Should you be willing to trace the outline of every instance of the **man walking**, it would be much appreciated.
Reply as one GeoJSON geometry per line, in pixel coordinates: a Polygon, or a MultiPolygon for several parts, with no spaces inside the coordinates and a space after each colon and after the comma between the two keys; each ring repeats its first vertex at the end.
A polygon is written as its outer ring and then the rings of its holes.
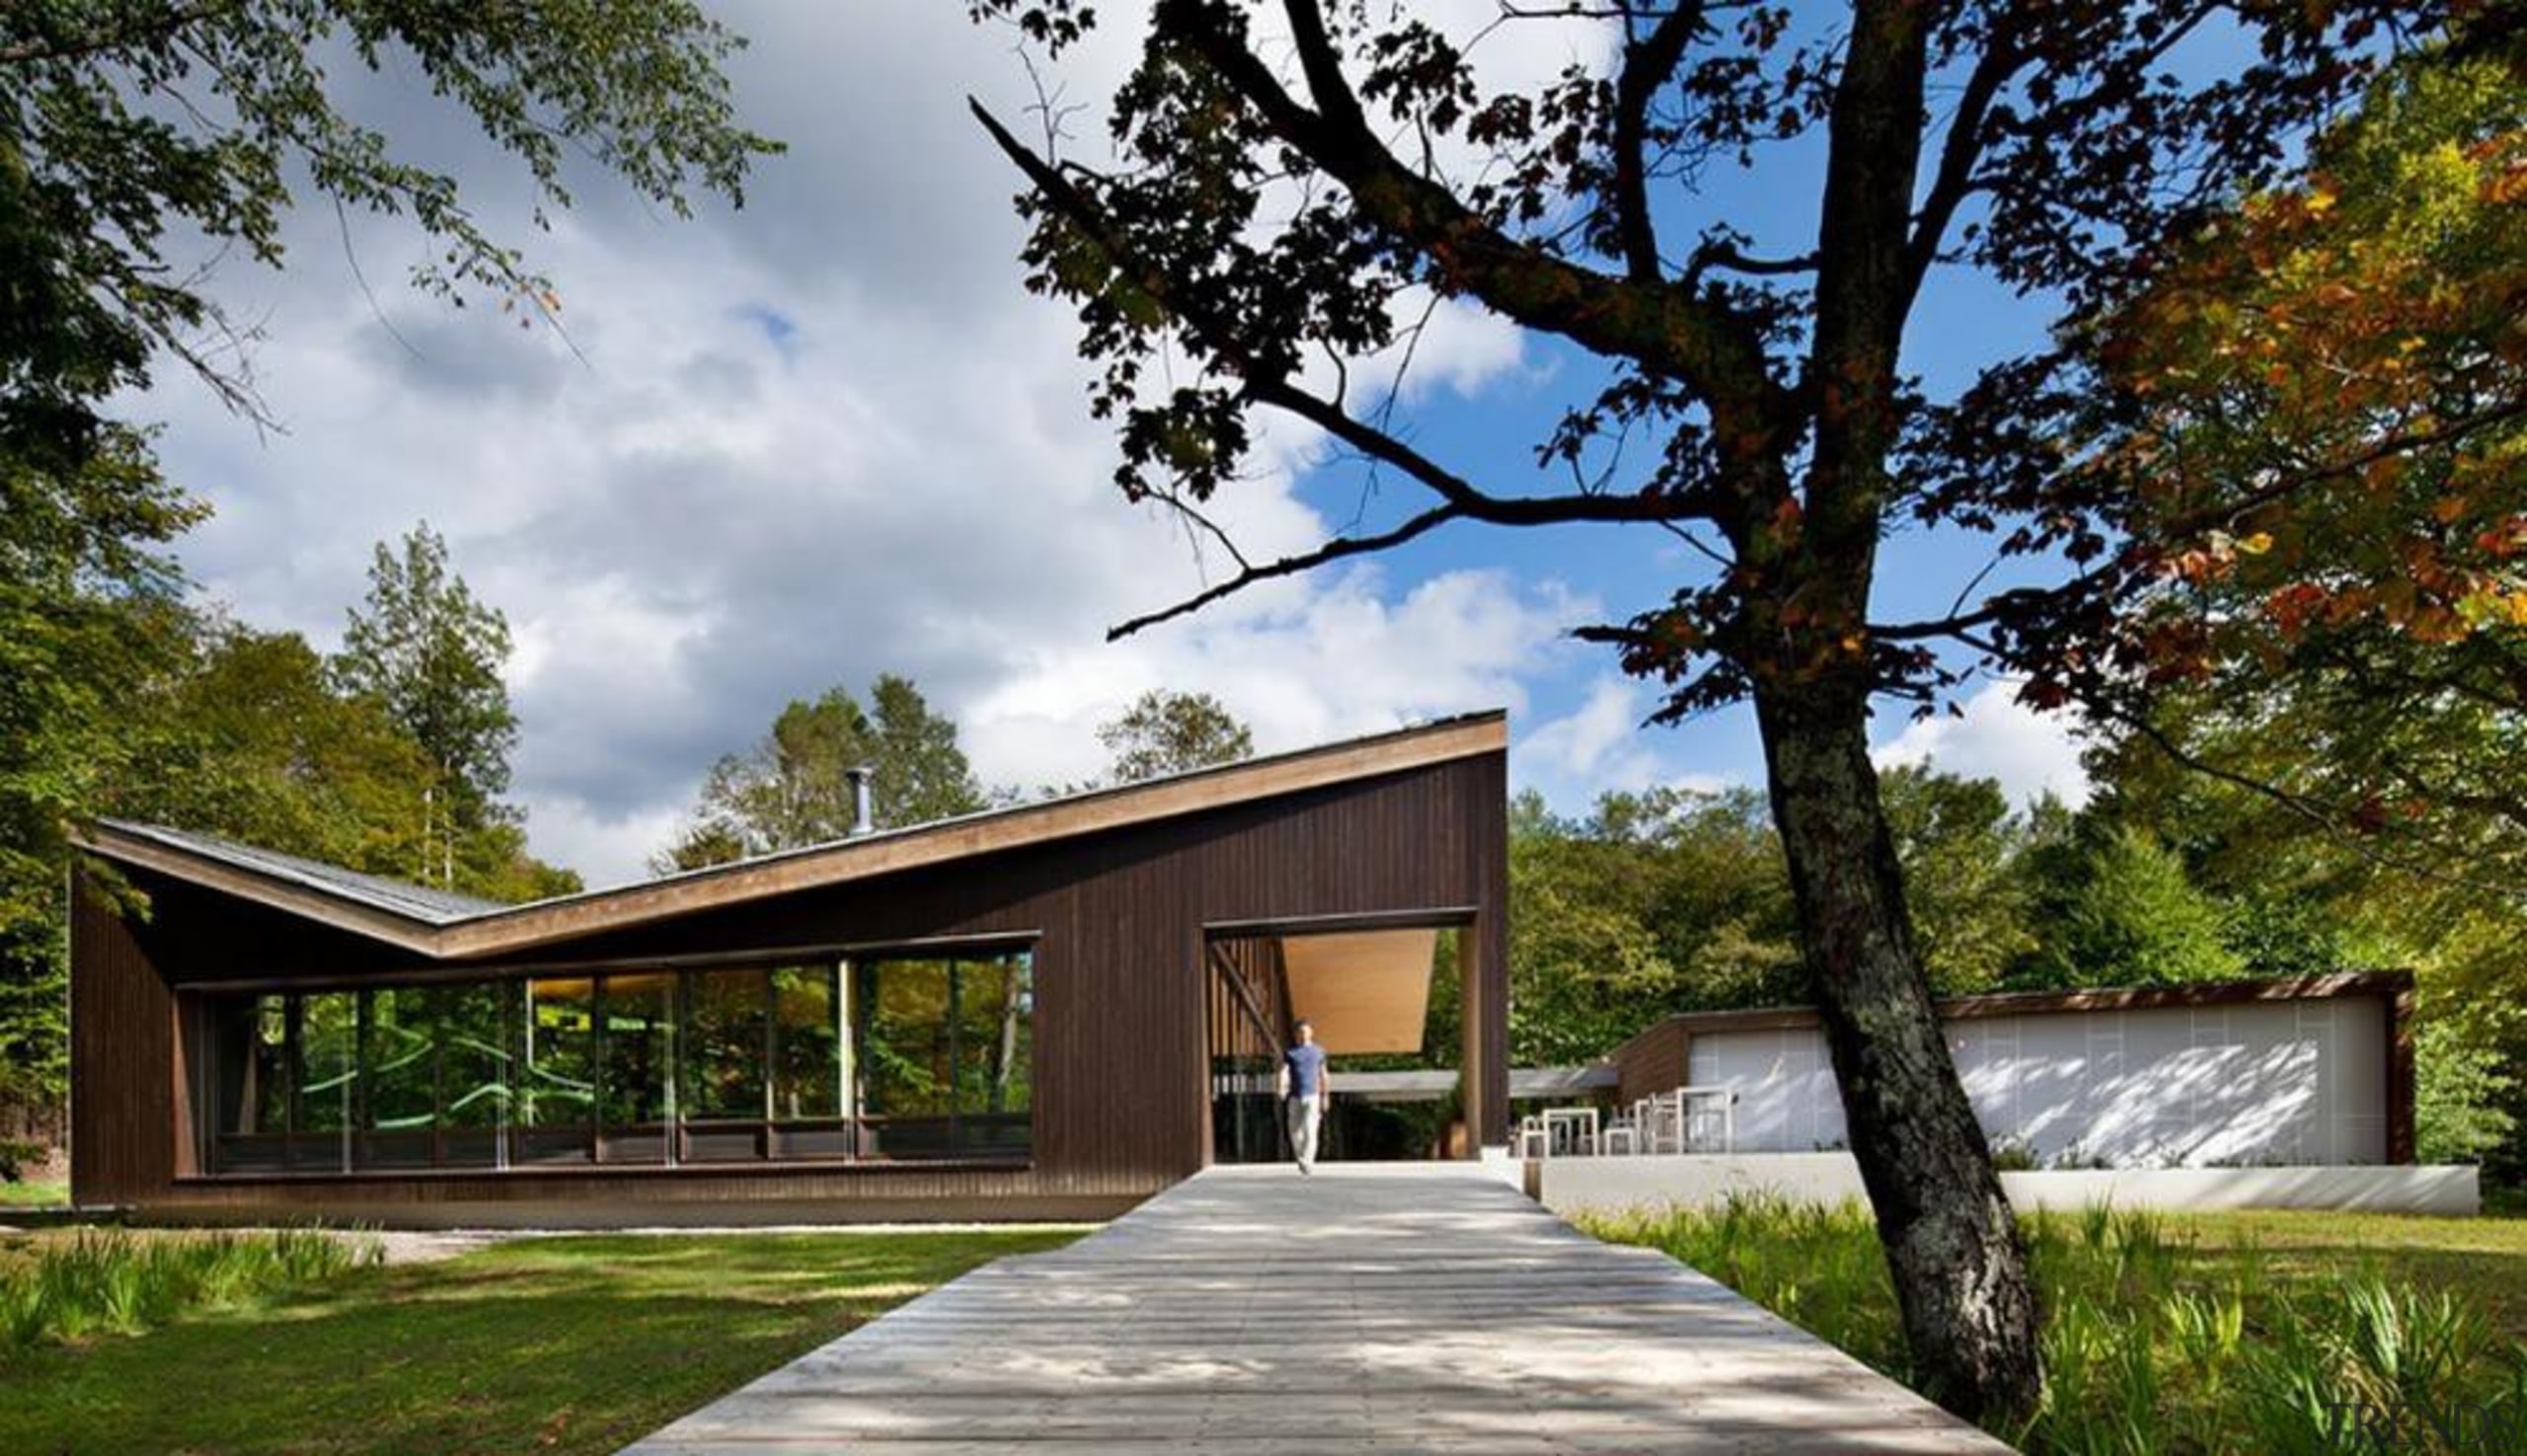
{"type": "Polygon", "coordinates": [[[1278,1092],[1285,1105],[1289,1134],[1300,1173],[1312,1175],[1323,1113],[1330,1099],[1330,1079],[1327,1074],[1325,1049],[1316,1044],[1312,1025],[1303,1019],[1296,1024],[1297,1044],[1285,1049],[1278,1075],[1278,1092]]]}

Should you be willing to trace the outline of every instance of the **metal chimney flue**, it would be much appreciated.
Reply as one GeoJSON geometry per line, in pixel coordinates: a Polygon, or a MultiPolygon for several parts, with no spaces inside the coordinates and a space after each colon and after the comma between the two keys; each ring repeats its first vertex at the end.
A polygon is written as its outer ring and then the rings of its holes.
{"type": "Polygon", "coordinates": [[[848,837],[858,838],[874,832],[872,790],[873,768],[865,765],[846,769],[846,775],[851,787],[854,816],[848,837]]]}

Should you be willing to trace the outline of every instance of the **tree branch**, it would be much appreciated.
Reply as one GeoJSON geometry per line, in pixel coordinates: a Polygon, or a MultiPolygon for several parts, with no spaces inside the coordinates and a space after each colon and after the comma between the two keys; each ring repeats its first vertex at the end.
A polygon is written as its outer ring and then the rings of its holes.
{"type": "Polygon", "coordinates": [[[1241,570],[1236,576],[1166,608],[1126,620],[1109,630],[1106,641],[1112,642],[1173,619],[1192,613],[1209,604],[1262,581],[1297,575],[1344,558],[1378,552],[1408,542],[1460,515],[1454,507],[1442,503],[1387,531],[1367,537],[1340,537],[1311,550],[1241,570]]]}
{"type": "Polygon", "coordinates": [[[1717,407],[1771,420],[1782,414],[1786,393],[1769,378],[1760,342],[1725,310],[1665,284],[1637,284],[1578,267],[1509,238],[1437,182],[1404,165],[1364,123],[1314,0],[1289,0],[1301,64],[1324,112],[1300,106],[1247,43],[1242,18],[1220,0],[1159,0],[1154,19],[1155,34],[1202,58],[1258,114],[1274,133],[1346,189],[1363,219],[1407,242],[1429,262],[1445,291],[1466,294],[1526,327],[1561,336],[1596,352],[1631,358],[1682,382],[1717,407]]]}
{"type": "Polygon", "coordinates": [[[1824,584],[1856,617],[1865,609],[1887,485],[1885,464],[1898,428],[1896,369],[1910,304],[1905,289],[1906,251],[1920,154],[1930,16],[1913,0],[1859,0],[1827,122],[1829,143],[1817,241],[1818,267],[1808,377],[1817,388],[1815,446],[1807,474],[1806,524],[1812,561],[1827,575],[1824,584]]]}
{"type": "Polygon", "coordinates": [[[1994,20],[1995,32],[1969,76],[1946,135],[1937,175],[1916,218],[1906,253],[1906,298],[1917,295],[1960,204],[1975,190],[1976,172],[1985,142],[1984,125],[2000,93],[2025,59],[2009,28],[2009,14],[2005,11],[1994,20]]]}
{"type": "Polygon", "coordinates": [[[0,47],[0,65],[75,60],[174,34],[199,22],[238,8],[238,0],[203,0],[119,29],[102,31],[68,39],[31,39],[0,47]]]}
{"type": "Polygon", "coordinates": [[[1647,198],[1646,133],[1650,105],[1658,90],[1673,76],[1688,47],[1705,33],[1705,7],[1699,3],[1682,4],[1662,18],[1644,40],[1628,42],[1614,105],[1612,199],[1616,229],[1630,275],[1637,283],[1655,283],[1662,277],[1654,225],[1647,198]]]}
{"type": "Polygon", "coordinates": [[[1524,526],[1584,522],[1615,523],[1704,519],[1712,515],[1716,502],[1703,493],[1604,495],[1586,493],[1545,497],[1503,497],[1487,494],[1393,435],[1358,421],[1334,402],[1302,390],[1282,379],[1248,380],[1244,391],[1251,398],[1310,421],[1364,454],[1400,469],[1435,493],[1462,517],[1490,524],[1524,526]]]}
{"type": "Polygon", "coordinates": [[[2177,765],[2269,802],[2320,829],[2358,857],[2383,870],[2423,881],[2510,897],[2516,893],[2514,885],[2492,883],[2387,853],[2324,805],[2272,783],[2211,762],[2189,749],[2143,716],[2120,709],[2106,709],[2101,715],[2131,729],[2177,765]]]}
{"type": "Polygon", "coordinates": [[[1818,253],[1812,251],[1787,259],[1762,259],[1743,254],[1733,242],[1709,238],[1696,249],[1685,271],[1686,287],[1697,286],[1703,274],[1713,267],[1752,276],[1779,276],[1814,271],[1818,266],[1818,253]]]}
{"type": "Polygon", "coordinates": [[[1366,133],[1366,119],[1355,93],[1340,72],[1340,61],[1320,6],[1313,0],[1286,0],[1284,8],[1292,27],[1301,67],[1320,115],[1337,131],[1366,133]]]}
{"type": "Polygon", "coordinates": [[[2426,428],[2388,435],[2348,458],[2281,475],[2235,499],[2212,503],[2172,517],[2152,534],[2173,539],[2234,522],[2251,511],[2274,503],[2315,484],[2355,474],[2395,455],[2456,443],[2479,430],[2527,417],[2527,398],[2509,399],[2492,408],[2426,428]]]}
{"type": "Polygon", "coordinates": [[[1392,434],[1352,416],[1340,403],[1304,390],[1277,371],[1260,365],[1231,321],[1216,316],[1172,288],[1163,270],[1149,267],[1074,180],[1027,148],[978,102],[969,101],[970,110],[994,141],[1031,181],[1043,200],[1101,248],[1116,267],[1239,378],[1245,397],[1303,419],[1370,458],[1398,468],[1440,498],[1450,514],[1491,524],[1535,525],[1576,522],[1635,522],[1701,518],[1710,515],[1716,502],[1703,493],[1505,497],[1489,494],[1392,434]]]}
{"type": "Polygon", "coordinates": [[[1996,593],[1971,611],[1955,610],[1941,618],[1890,624],[1872,624],[1867,630],[1871,639],[1897,642],[1914,642],[1945,637],[1979,648],[1983,646],[1964,634],[1997,622],[2038,614],[2047,604],[2072,600],[2102,579],[2099,573],[2086,573],[2050,587],[2022,587],[1996,593]]]}

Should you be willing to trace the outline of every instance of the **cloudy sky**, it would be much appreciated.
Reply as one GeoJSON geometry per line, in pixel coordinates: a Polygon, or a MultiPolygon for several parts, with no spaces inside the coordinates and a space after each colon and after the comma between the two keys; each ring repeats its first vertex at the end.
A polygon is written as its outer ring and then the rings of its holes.
{"type": "MultiPolygon", "coordinates": [[[[1567,630],[1656,603],[1686,567],[1672,541],[1625,531],[1502,532],[1465,528],[1405,556],[1269,588],[1110,647],[1103,630],[1216,575],[1174,524],[1115,496],[1110,435],[1086,415],[1070,316],[1022,290],[1013,178],[964,112],[968,93],[1016,117],[1033,95],[1006,34],[973,28],[945,0],[866,0],[844,7],[765,2],[721,7],[754,44],[732,69],[743,118],[791,147],[760,167],[742,210],[712,204],[680,223],[590,177],[548,236],[528,231],[522,180],[394,73],[361,82],[352,105],[465,179],[477,203],[561,283],[568,337],[407,293],[400,283],[423,247],[408,230],[313,209],[298,219],[286,271],[228,270],[216,291],[262,331],[254,369],[280,430],[262,433],[172,371],[138,412],[163,421],[169,473],[217,508],[182,549],[200,590],[259,626],[295,628],[329,649],[362,590],[370,547],[425,518],[447,537],[458,571],[510,620],[518,647],[508,674],[523,728],[514,781],[535,850],[603,883],[632,878],[673,830],[711,760],[756,737],[787,699],[905,672],[956,719],[985,780],[1022,786],[1084,777],[1103,761],[1092,728],[1148,687],[1211,690],[1254,725],[1260,747],[1278,750],[1486,706],[1511,710],[1514,775],[1573,810],[1602,789],[1751,780],[1760,766],[1746,714],[1644,730],[1653,698],[1567,630]]],[[[1472,312],[1443,313],[1420,345],[1407,395],[1424,447],[1506,489],[1526,488],[1527,446],[1591,367],[1472,312]]],[[[1995,684],[1968,690],[1957,718],[1881,724],[1885,756],[1997,776],[2015,792],[2080,791],[2073,746],[1995,684]]],[[[1224,507],[1250,555],[1310,543],[1359,509],[1361,481],[1301,433],[1276,430],[1264,472],[1224,507]]],[[[1887,573],[1890,593],[1945,601],[1973,570],[1953,543],[1898,539],[1887,573]]],[[[1591,58],[1588,40],[1567,38],[1490,54],[1504,79],[1591,58]]],[[[1119,36],[1062,71],[1071,98],[1094,104],[1120,66],[1119,36]]],[[[1971,352],[1934,335],[1932,373],[1971,352]]],[[[1472,24],[1494,7],[1470,0],[1435,7],[1472,24]]]]}

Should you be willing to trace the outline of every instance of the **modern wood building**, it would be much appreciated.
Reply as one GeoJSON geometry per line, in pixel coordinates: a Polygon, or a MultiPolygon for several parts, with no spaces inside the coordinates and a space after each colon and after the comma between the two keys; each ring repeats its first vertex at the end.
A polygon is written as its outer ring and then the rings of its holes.
{"type": "Polygon", "coordinates": [[[1505,720],[1492,713],[1137,785],[852,839],[643,883],[514,907],[486,904],[161,827],[105,823],[83,845],[146,899],[146,913],[119,912],[79,878],[72,958],[72,1190],[75,1201],[174,1219],[320,1217],[396,1225],[692,1223],[1109,1215],[1218,1159],[1268,1155],[1268,1054],[1303,1015],[1335,1053],[1420,1047],[1435,970],[1456,980],[1467,1146],[1506,1142],[1505,720]]]}

